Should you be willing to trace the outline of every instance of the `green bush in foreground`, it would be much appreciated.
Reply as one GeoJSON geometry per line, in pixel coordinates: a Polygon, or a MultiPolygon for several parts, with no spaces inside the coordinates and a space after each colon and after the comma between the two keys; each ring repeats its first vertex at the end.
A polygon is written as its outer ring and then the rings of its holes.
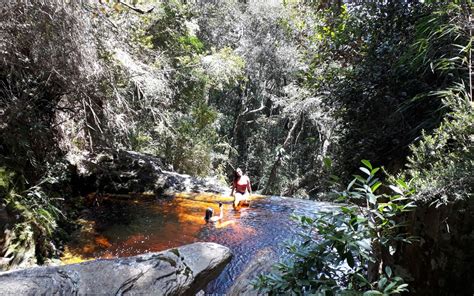
{"type": "Polygon", "coordinates": [[[54,244],[54,237],[57,233],[59,220],[64,218],[63,212],[55,206],[57,198],[54,198],[47,194],[44,188],[53,184],[56,180],[50,177],[45,178],[39,183],[24,190],[25,185],[23,178],[0,167],[0,191],[8,213],[13,219],[11,225],[6,225],[5,234],[6,234],[3,248],[0,252],[1,256],[7,258],[10,266],[26,267],[38,263],[42,263],[47,259],[58,255],[57,250],[54,244]]]}
{"type": "Polygon", "coordinates": [[[262,292],[271,294],[322,295],[383,295],[398,294],[407,290],[408,284],[394,272],[394,266],[390,266],[391,259],[400,243],[410,243],[413,239],[402,231],[404,225],[400,221],[400,216],[416,207],[407,197],[413,193],[409,185],[402,180],[397,180],[396,185],[389,186],[395,195],[375,194],[382,184],[375,176],[380,168],[373,168],[369,161],[364,160],[360,169],[366,176],[357,175],[344,192],[340,193],[340,200],[349,204],[341,207],[340,211],[319,213],[314,217],[294,217],[302,228],[297,241],[287,245],[287,249],[291,256],[287,261],[276,265],[276,272],[260,276],[253,284],[262,292]]]}

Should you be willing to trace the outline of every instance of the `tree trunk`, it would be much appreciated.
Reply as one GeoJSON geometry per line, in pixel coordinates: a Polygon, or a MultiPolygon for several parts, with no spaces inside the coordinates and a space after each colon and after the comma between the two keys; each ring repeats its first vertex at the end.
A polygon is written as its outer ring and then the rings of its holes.
{"type": "Polygon", "coordinates": [[[270,194],[271,192],[271,188],[277,175],[277,171],[281,164],[282,163],[282,159],[285,153],[285,149],[287,148],[291,141],[295,132],[297,126],[301,120],[302,116],[300,116],[293,124],[289,131],[285,140],[281,148],[277,151],[275,161],[270,172],[266,185],[263,191],[263,194],[270,194]]]}
{"type": "Polygon", "coordinates": [[[239,105],[238,105],[236,114],[238,114],[234,122],[232,133],[232,142],[233,146],[238,152],[238,162],[241,163],[246,158],[247,148],[243,143],[246,143],[246,139],[245,135],[242,130],[243,130],[243,123],[245,118],[250,115],[262,111],[266,108],[264,100],[262,101],[260,107],[249,111],[248,107],[244,109],[246,102],[247,95],[246,93],[247,89],[243,90],[240,96],[239,105]]]}

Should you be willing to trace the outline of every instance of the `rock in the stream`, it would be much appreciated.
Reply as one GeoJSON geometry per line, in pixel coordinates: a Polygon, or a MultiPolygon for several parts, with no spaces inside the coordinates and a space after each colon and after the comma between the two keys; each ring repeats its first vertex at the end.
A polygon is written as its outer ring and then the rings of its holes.
{"type": "Polygon", "coordinates": [[[40,267],[17,271],[6,272],[0,274],[0,295],[120,295],[124,294],[147,295],[193,295],[206,286],[208,282],[217,277],[230,260],[232,256],[229,248],[213,243],[195,243],[157,253],[152,253],[131,257],[105,260],[103,259],[70,265],[54,267],[40,267]]]}
{"type": "Polygon", "coordinates": [[[278,261],[278,256],[269,246],[257,252],[252,261],[247,264],[245,268],[237,278],[229,289],[226,295],[233,296],[246,296],[259,295],[258,291],[254,290],[253,286],[250,281],[254,280],[259,274],[269,273],[271,270],[273,265],[278,261]]]}

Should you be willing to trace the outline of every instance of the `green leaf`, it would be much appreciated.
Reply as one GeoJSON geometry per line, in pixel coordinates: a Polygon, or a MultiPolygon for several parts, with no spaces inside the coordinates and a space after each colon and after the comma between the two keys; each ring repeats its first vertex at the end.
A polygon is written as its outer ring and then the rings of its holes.
{"type": "Polygon", "coordinates": [[[369,194],[371,193],[367,194],[369,200],[369,204],[370,203],[375,205],[377,201],[377,199],[375,195],[373,194],[369,194]]]}
{"type": "Polygon", "coordinates": [[[324,165],[327,169],[330,169],[332,165],[332,162],[330,158],[326,157],[323,159],[324,165]]]}
{"type": "Polygon", "coordinates": [[[395,281],[393,282],[391,282],[384,290],[385,293],[390,293],[393,288],[397,285],[397,282],[395,281]]]}
{"type": "Polygon", "coordinates": [[[340,208],[343,213],[346,214],[350,213],[352,211],[347,207],[342,207],[340,208]]]}
{"type": "Polygon", "coordinates": [[[340,178],[338,176],[334,175],[330,175],[329,178],[330,178],[332,182],[339,182],[340,178]]]}
{"type": "Polygon", "coordinates": [[[386,266],[385,269],[385,271],[388,277],[390,278],[392,275],[392,271],[390,267],[388,266],[386,266]]]}
{"type": "Polygon", "coordinates": [[[397,193],[401,195],[403,195],[403,191],[399,188],[397,186],[389,185],[390,188],[397,193]]]}
{"type": "Polygon", "coordinates": [[[388,280],[386,277],[382,277],[378,282],[378,284],[377,284],[379,289],[383,289],[383,288],[386,284],[388,280]]]}
{"type": "Polygon", "coordinates": [[[360,281],[366,285],[370,285],[370,283],[363,275],[359,273],[355,273],[354,276],[360,281]]]}
{"type": "Polygon", "coordinates": [[[404,292],[408,291],[407,286],[408,288],[408,284],[402,284],[396,288],[395,292],[404,292]]]}
{"type": "Polygon", "coordinates": [[[371,170],[372,170],[372,166],[370,162],[371,161],[365,160],[361,160],[361,161],[365,166],[371,170]]]}
{"type": "Polygon", "coordinates": [[[383,293],[379,291],[374,290],[370,290],[365,292],[364,291],[363,296],[370,296],[383,295],[383,293]]]}
{"type": "Polygon", "coordinates": [[[371,192],[375,192],[376,189],[380,187],[381,184],[382,186],[382,181],[381,183],[380,181],[376,183],[369,188],[373,191],[371,192]]]}
{"type": "Polygon", "coordinates": [[[362,183],[366,183],[366,179],[359,175],[354,175],[355,178],[362,183]]]}
{"type": "Polygon", "coordinates": [[[367,174],[369,177],[371,174],[371,172],[366,168],[362,167],[358,168],[363,172],[367,174]]]}
{"type": "Polygon", "coordinates": [[[409,187],[404,181],[403,179],[400,179],[396,180],[396,182],[399,186],[400,187],[404,189],[408,189],[409,187]]]}
{"type": "Polygon", "coordinates": [[[354,179],[348,184],[350,185],[348,185],[346,190],[349,191],[352,187],[356,181],[358,179],[354,179]]]}

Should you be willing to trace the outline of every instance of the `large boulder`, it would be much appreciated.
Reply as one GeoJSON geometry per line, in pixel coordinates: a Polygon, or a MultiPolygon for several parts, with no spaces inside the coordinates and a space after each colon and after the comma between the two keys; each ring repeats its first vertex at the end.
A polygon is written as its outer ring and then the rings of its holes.
{"type": "Polygon", "coordinates": [[[104,151],[96,155],[90,155],[86,157],[81,161],[77,163],[79,176],[75,183],[83,190],[88,192],[81,193],[88,193],[94,191],[117,194],[152,192],[158,195],[165,194],[172,194],[178,192],[222,192],[227,189],[216,180],[210,178],[202,179],[164,169],[163,161],[156,157],[150,155],[132,151],[118,150],[104,151]]]}
{"type": "Polygon", "coordinates": [[[0,275],[0,295],[121,295],[125,294],[148,295],[193,295],[206,286],[208,282],[217,277],[230,260],[232,256],[229,248],[213,243],[195,243],[157,253],[152,253],[131,257],[112,259],[101,259],[78,264],[50,267],[41,267],[2,273],[0,275]]]}

